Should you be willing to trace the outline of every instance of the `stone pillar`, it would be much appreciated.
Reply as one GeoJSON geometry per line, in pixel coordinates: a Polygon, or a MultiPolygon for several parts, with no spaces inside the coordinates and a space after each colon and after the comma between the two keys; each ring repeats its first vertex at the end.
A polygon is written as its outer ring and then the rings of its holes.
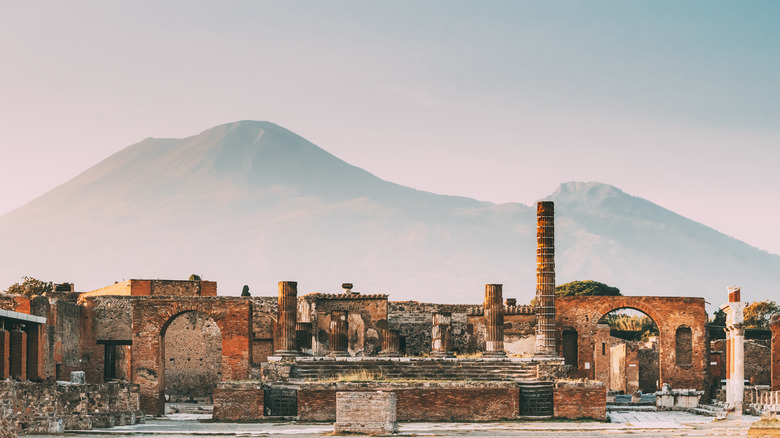
{"type": "Polygon", "coordinates": [[[331,313],[330,329],[329,346],[329,351],[328,356],[337,357],[349,356],[348,349],[348,316],[347,311],[339,310],[333,310],[331,313]]]}
{"type": "Polygon", "coordinates": [[[4,380],[10,378],[10,332],[6,330],[2,329],[0,332],[0,380],[4,380]]]}
{"type": "Polygon", "coordinates": [[[276,349],[274,354],[278,356],[296,356],[298,352],[295,344],[296,336],[297,300],[297,282],[291,281],[280,281],[278,284],[278,309],[276,349]]]}
{"type": "Polygon", "coordinates": [[[380,356],[390,356],[388,357],[400,356],[400,334],[398,330],[382,329],[381,349],[380,356]]]}
{"type": "Polygon", "coordinates": [[[313,327],[311,322],[297,322],[295,326],[296,336],[296,344],[300,353],[311,354],[312,346],[312,335],[313,327]]]}
{"type": "Polygon", "coordinates": [[[780,317],[775,316],[771,323],[772,338],[771,343],[771,366],[771,391],[780,391],[780,317]]]}
{"type": "Polygon", "coordinates": [[[596,333],[594,337],[595,350],[593,355],[594,361],[593,366],[595,379],[603,383],[605,387],[610,388],[611,355],[610,334],[610,327],[606,324],[596,324],[596,333]]]}
{"type": "Polygon", "coordinates": [[[537,243],[536,258],[537,262],[536,277],[537,282],[536,289],[536,324],[535,355],[546,356],[556,356],[555,325],[555,298],[554,294],[555,284],[554,230],[554,203],[550,201],[542,201],[537,203],[537,243]]]}
{"type": "Polygon", "coordinates": [[[431,356],[436,357],[455,357],[452,351],[451,328],[451,321],[452,317],[450,312],[438,312],[433,314],[432,329],[432,351],[431,356]]]}
{"type": "Polygon", "coordinates": [[[26,364],[27,370],[27,378],[30,380],[41,380],[43,377],[43,367],[44,363],[42,333],[42,326],[38,324],[30,324],[27,328],[27,360],[26,364]]]}
{"type": "Polygon", "coordinates": [[[502,357],[506,356],[503,343],[504,337],[503,331],[504,321],[504,309],[501,284],[485,284],[485,297],[483,305],[486,331],[485,337],[486,349],[483,355],[487,357],[502,357]]]}
{"type": "Polygon", "coordinates": [[[26,370],[27,366],[27,334],[19,329],[15,329],[10,332],[10,377],[14,379],[23,380],[27,378],[26,370]]]}
{"type": "Polygon", "coordinates": [[[741,292],[739,287],[733,286],[728,288],[729,296],[729,301],[719,307],[726,312],[726,398],[726,408],[728,412],[733,412],[734,417],[741,417],[743,409],[744,387],[744,310],[746,303],[741,302],[741,292]]]}

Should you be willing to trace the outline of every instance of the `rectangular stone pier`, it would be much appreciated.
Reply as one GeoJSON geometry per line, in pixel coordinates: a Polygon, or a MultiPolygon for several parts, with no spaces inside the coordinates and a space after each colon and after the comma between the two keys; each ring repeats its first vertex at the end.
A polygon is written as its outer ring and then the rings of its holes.
{"type": "Polygon", "coordinates": [[[335,433],[393,434],[397,433],[396,408],[397,397],[394,392],[340,392],[336,393],[336,422],[334,426],[335,433]]]}

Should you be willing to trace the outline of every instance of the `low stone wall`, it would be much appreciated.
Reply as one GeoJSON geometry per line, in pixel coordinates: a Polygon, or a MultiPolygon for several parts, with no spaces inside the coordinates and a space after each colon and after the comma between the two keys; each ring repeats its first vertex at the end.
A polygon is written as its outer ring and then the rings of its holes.
{"type": "Polygon", "coordinates": [[[770,385],[763,385],[759,386],[749,386],[745,388],[744,395],[744,407],[746,413],[754,415],[766,415],[780,412],[780,391],[772,391],[770,385]]]}
{"type": "Polygon", "coordinates": [[[670,389],[668,385],[665,384],[661,391],[655,393],[656,397],[656,407],[660,410],[687,410],[697,407],[705,391],[701,391],[693,389],[670,389]]]}
{"type": "Polygon", "coordinates": [[[588,418],[603,421],[607,419],[606,410],[606,401],[607,393],[606,388],[602,382],[596,381],[587,381],[583,382],[557,382],[554,388],[553,397],[554,417],[558,418],[577,419],[588,418]]]}
{"type": "Polygon", "coordinates": [[[373,391],[394,392],[397,396],[397,408],[396,417],[398,421],[492,421],[514,419],[519,416],[519,390],[516,384],[510,382],[490,383],[376,383],[320,383],[308,385],[302,385],[298,391],[298,416],[303,421],[336,421],[336,393],[340,391],[373,391]]]}
{"type": "Polygon", "coordinates": [[[115,382],[100,384],[37,383],[29,382],[0,381],[0,418],[5,418],[13,429],[19,434],[34,433],[61,433],[67,430],[90,430],[94,427],[107,428],[117,425],[133,424],[143,421],[143,415],[139,409],[139,386],[128,382],[115,382]]]}
{"type": "Polygon", "coordinates": [[[392,434],[398,431],[396,418],[397,396],[395,392],[338,392],[336,400],[337,419],[333,429],[337,434],[348,433],[373,434],[392,434]]]}
{"type": "Polygon", "coordinates": [[[262,384],[258,383],[219,383],[213,391],[213,418],[222,421],[232,421],[236,422],[251,421],[262,419],[264,415],[264,389],[262,384]]]}

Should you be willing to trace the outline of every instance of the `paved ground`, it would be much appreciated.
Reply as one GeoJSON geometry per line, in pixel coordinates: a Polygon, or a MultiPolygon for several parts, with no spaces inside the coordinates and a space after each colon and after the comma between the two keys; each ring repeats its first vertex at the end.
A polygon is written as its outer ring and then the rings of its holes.
{"type": "MultiPolygon", "coordinates": [[[[399,423],[399,436],[463,437],[468,436],[501,436],[603,438],[609,436],[628,435],[633,438],[710,437],[747,437],[750,426],[757,418],[746,416],[741,420],[714,421],[710,418],[683,412],[611,412],[612,423],[588,422],[548,422],[526,421],[486,423],[399,423]]],[[[214,423],[198,421],[196,416],[180,414],[161,419],[149,419],[146,424],[85,432],[67,433],[68,437],[100,438],[117,438],[124,436],[164,438],[179,438],[195,436],[248,437],[259,437],[282,436],[286,438],[324,436],[332,434],[333,425],[329,423],[214,423]]]]}

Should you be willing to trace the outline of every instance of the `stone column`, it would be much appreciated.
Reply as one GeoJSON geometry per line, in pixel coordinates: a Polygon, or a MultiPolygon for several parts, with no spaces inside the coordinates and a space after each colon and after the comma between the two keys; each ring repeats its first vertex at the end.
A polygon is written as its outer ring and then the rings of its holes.
{"type": "Polygon", "coordinates": [[[536,324],[535,355],[546,356],[556,356],[555,323],[555,298],[554,294],[555,284],[554,227],[554,203],[550,201],[542,201],[537,203],[537,247],[536,258],[537,262],[536,277],[537,282],[536,289],[536,324]]]}
{"type": "Polygon", "coordinates": [[[4,380],[10,378],[10,332],[6,330],[2,329],[0,332],[0,380],[4,380]]]}
{"type": "Polygon", "coordinates": [[[26,372],[27,364],[27,334],[19,329],[10,330],[10,378],[21,380],[26,380],[27,376],[26,372]]]}
{"type": "Polygon", "coordinates": [[[733,412],[733,416],[738,418],[742,416],[744,393],[744,310],[746,303],[741,302],[741,292],[739,287],[733,286],[728,288],[729,296],[729,301],[719,307],[726,312],[726,372],[727,376],[726,391],[726,407],[728,412],[733,412]]]}
{"type": "Polygon", "coordinates": [[[452,351],[451,328],[451,312],[438,312],[433,314],[432,329],[432,350],[431,357],[455,357],[452,351]]]}
{"type": "Polygon", "coordinates": [[[43,367],[44,363],[42,333],[42,326],[39,324],[31,324],[26,327],[27,339],[27,379],[32,380],[39,380],[43,378],[43,367]]]}
{"type": "Polygon", "coordinates": [[[391,357],[400,356],[400,334],[398,330],[382,329],[381,349],[380,356],[386,356],[391,357]]]}
{"type": "Polygon", "coordinates": [[[296,337],[295,329],[297,316],[297,282],[291,281],[280,281],[278,284],[278,308],[277,331],[275,356],[294,356],[298,354],[295,343],[296,337]]]}
{"type": "Polygon", "coordinates": [[[771,375],[771,391],[780,391],[780,317],[775,316],[771,322],[771,330],[772,334],[770,359],[771,375]]]}
{"type": "Polygon", "coordinates": [[[504,319],[504,308],[502,296],[502,284],[486,284],[485,289],[485,297],[483,305],[486,330],[485,338],[486,348],[484,356],[489,357],[502,357],[506,356],[503,343],[504,337],[503,331],[504,319]]]}
{"type": "Polygon", "coordinates": [[[313,328],[311,322],[297,322],[295,326],[296,334],[296,344],[298,348],[300,353],[310,354],[312,349],[312,336],[313,328]]]}
{"type": "Polygon", "coordinates": [[[347,311],[339,310],[333,310],[331,313],[330,329],[329,346],[329,351],[328,356],[336,357],[343,356],[349,356],[348,349],[348,315],[347,311]]]}

